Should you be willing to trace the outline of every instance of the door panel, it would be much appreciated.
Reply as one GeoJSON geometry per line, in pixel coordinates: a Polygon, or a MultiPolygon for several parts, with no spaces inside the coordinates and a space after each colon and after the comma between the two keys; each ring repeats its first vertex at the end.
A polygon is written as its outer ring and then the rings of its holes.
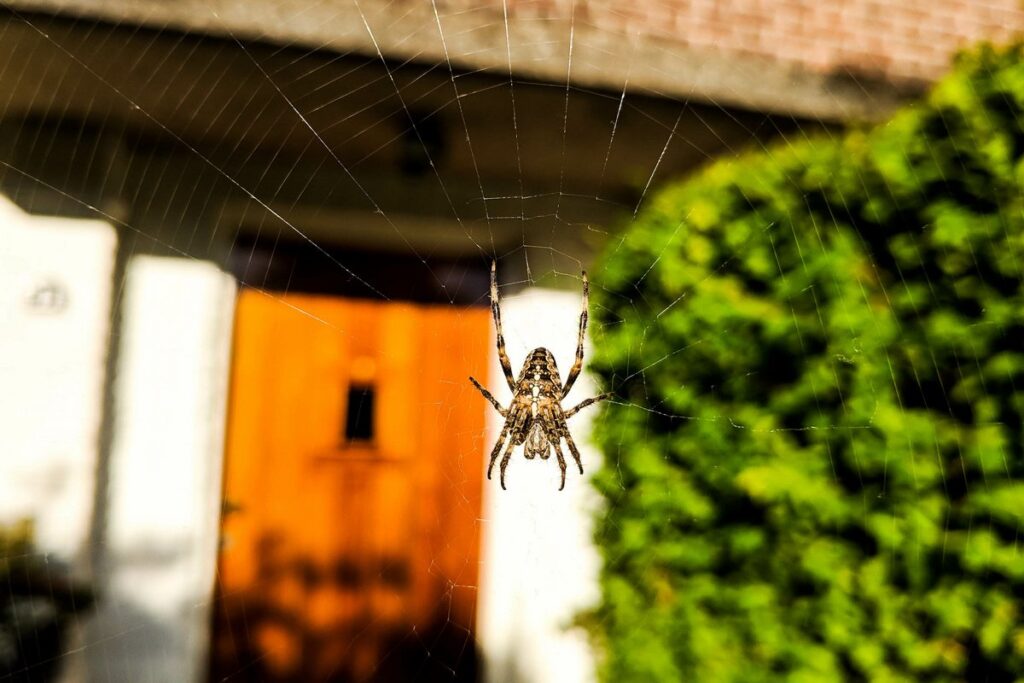
{"type": "Polygon", "coordinates": [[[487,367],[489,330],[488,310],[346,300],[315,296],[273,297],[247,289],[239,299],[229,420],[213,666],[214,679],[286,681],[400,681],[413,670],[421,681],[437,666],[438,680],[471,679],[475,665],[472,636],[478,563],[484,405],[465,378],[487,367]]]}

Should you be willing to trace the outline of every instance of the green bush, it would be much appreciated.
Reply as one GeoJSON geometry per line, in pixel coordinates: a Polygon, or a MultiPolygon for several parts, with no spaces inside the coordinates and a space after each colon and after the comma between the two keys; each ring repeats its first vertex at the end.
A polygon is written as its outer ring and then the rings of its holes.
{"type": "Polygon", "coordinates": [[[595,534],[604,558],[601,604],[590,617],[606,681],[1024,681],[1024,300],[1024,50],[984,48],[958,58],[954,71],[922,102],[872,130],[780,146],[721,163],[659,193],[597,266],[595,370],[619,400],[605,408],[595,432],[607,460],[595,482],[606,503],[595,534]]]}

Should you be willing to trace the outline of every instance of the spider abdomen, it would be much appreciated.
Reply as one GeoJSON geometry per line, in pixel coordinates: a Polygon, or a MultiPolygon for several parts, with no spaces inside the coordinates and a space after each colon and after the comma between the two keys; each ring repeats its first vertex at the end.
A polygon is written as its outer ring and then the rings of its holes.
{"type": "Polygon", "coordinates": [[[518,378],[518,392],[528,392],[532,394],[535,388],[539,389],[542,395],[555,395],[553,389],[557,387],[559,396],[561,389],[561,382],[556,362],[550,351],[545,348],[541,347],[531,351],[524,363],[518,378]]]}

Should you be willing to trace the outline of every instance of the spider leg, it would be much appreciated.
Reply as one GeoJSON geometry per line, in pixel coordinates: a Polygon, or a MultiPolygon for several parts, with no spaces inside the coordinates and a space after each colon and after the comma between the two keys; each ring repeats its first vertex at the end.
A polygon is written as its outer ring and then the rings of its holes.
{"type": "Polygon", "coordinates": [[[582,310],[580,315],[577,350],[574,362],[567,375],[566,380],[561,393],[562,398],[566,397],[580,374],[582,367],[584,352],[584,341],[588,318],[589,283],[586,271],[582,271],[583,291],[582,310]]]}
{"type": "Polygon", "coordinates": [[[565,412],[564,416],[566,420],[568,419],[584,408],[612,397],[613,393],[605,393],[595,397],[586,399],[574,407],[565,412]]]}
{"type": "Polygon", "coordinates": [[[487,473],[488,480],[490,480],[494,464],[506,440],[506,438],[511,428],[511,417],[505,421],[501,432],[490,455],[490,458],[487,473]]]}
{"type": "Polygon", "coordinates": [[[551,426],[553,423],[551,409],[543,405],[534,421],[533,431],[537,436],[537,446],[535,449],[536,454],[539,454],[542,460],[548,460],[550,456],[553,444],[551,426]]]}
{"type": "MultiPolygon", "coordinates": [[[[525,440],[525,436],[528,431],[528,424],[530,416],[529,411],[521,408],[517,408],[505,423],[508,425],[514,420],[516,421],[511,426],[511,432],[508,446],[502,459],[500,465],[500,481],[502,489],[506,490],[505,481],[505,475],[506,469],[512,455],[514,448],[525,440]]],[[[492,460],[491,464],[493,465],[493,459],[497,454],[496,450],[492,455],[492,460]]]]}
{"type": "Polygon", "coordinates": [[[505,478],[506,469],[515,446],[516,445],[510,443],[500,463],[500,484],[502,489],[506,491],[505,478]]]}
{"type": "Polygon", "coordinates": [[[556,424],[560,431],[562,436],[565,440],[568,447],[578,467],[580,474],[584,472],[579,451],[573,440],[563,415],[560,420],[556,418],[556,424]]]}
{"type": "Polygon", "coordinates": [[[469,379],[473,384],[503,417],[507,416],[507,410],[503,408],[500,404],[487,389],[482,386],[471,375],[469,379]]]}
{"type": "Polygon", "coordinates": [[[560,446],[560,441],[567,432],[567,427],[562,419],[561,424],[557,414],[558,410],[547,405],[541,409],[539,417],[547,439],[547,446],[554,450],[561,473],[561,483],[558,491],[563,490],[565,485],[566,463],[563,453],[560,446]]]}
{"type": "Polygon", "coordinates": [[[490,289],[491,309],[495,324],[498,355],[504,376],[511,391],[515,392],[515,379],[512,370],[510,361],[507,353],[502,329],[496,273],[496,261],[492,261],[490,275],[490,289]]]}
{"type": "Polygon", "coordinates": [[[563,490],[565,485],[567,465],[559,443],[559,437],[555,436],[551,441],[552,446],[553,446],[561,473],[561,483],[559,489],[559,491],[563,490]]]}

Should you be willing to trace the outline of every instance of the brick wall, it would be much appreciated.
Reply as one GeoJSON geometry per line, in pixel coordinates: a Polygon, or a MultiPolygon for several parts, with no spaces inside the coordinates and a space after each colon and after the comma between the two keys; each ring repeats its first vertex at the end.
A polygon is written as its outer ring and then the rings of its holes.
{"type": "Polygon", "coordinates": [[[828,120],[871,120],[919,95],[924,85],[940,77],[956,50],[982,40],[1004,42],[1024,32],[1024,0],[357,0],[334,0],[312,3],[304,0],[4,0],[20,12],[49,13],[217,35],[233,40],[248,39],[376,57],[381,53],[399,62],[408,60],[517,76],[524,79],[561,83],[568,77],[578,87],[634,92],[828,120]]]}
{"type": "MultiPolygon", "coordinates": [[[[883,76],[894,81],[932,81],[947,68],[950,57],[962,46],[982,40],[1005,41],[1024,31],[1024,4],[1019,0],[529,0],[506,0],[509,17],[514,20],[569,20],[606,32],[620,32],[639,37],[654,37],[697,49],[713,51],[727,57],[762,57],[823,74],[848,72],[855,76],[883,76]]],[[[461,5],[465,10],[504,12],[501,0],[451,0],[447,6],[461,5]]]]}

